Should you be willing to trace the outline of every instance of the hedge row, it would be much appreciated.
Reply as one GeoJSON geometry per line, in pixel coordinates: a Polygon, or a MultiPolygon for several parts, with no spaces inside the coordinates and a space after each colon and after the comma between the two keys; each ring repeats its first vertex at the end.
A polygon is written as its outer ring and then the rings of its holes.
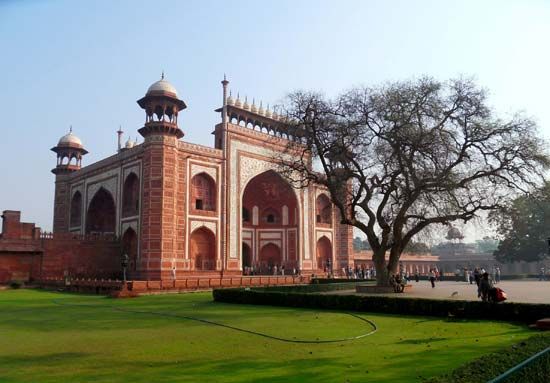
{"type": "Polygon", "coordinates": [[[358,281],[356,280],[352,282],[328,283],[319,283],[319,284],[312,282],[312,284],[304,285],[296,285],[276,286],[261,288],[263,287],[254,287],[253,290],[256,291],[274,292],[272,291],[283,292],[308,293],[312,293],[332,291],[347,290],[354,290],[357,283],[365,284],[365,281],[358,281]]]}
{"type": "MultiPolygon", "coordinates": [[[[486,355],[466,364],[447,374],[437,377],[425,380],[426,383],[459,383],[486,382],[498,376],[532,356],[550,346],[550,334],[545,333],[534,336],[520,343],[504,349],[496,353],[486,355]]],[[[546,354],[533,363],[513,374],[504,381],[507,383],[546,383],[550,381],[550,352],[546,354]]]]}
{"type": "Polygon", "coordinates": [[[466,318],[471,319],[483,319],[521,322],[530,324],[541,318],[550,317],[550,305],[540,304],[514,303],[502,303],[498,304],[476,301],[438,300],[415,298],[398,298],[382,296],[310,294],[288,290],[284,291],[280,290],[276,291],[270,288],[258,289],[221,289],[213,291],[214,300],[233,303],[314,308],[351,311],[361,311],[408,315],[466,318]]]}
{"type": "Polygon", "coordinates": [[[362,283],[374,282],[377,280],[370,278],[372,279],[359,279],[337,278],[314,278],[311,280],[311,284],[334,284],[351,283],[353,283],[351,284],[363,282],[362,283]]]}

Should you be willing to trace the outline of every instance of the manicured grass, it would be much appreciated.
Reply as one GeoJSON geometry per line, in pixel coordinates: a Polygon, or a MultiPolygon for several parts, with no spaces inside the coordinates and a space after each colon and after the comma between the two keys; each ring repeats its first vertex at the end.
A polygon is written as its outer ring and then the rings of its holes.
{"type": "Polygon", "coordinates": [[[288,343],[201,322],[161,314],[190,316],[278,337],[307,340],[324,340],[355,336],[372,330],[369,325],[345,313],[264,306],[236,305],[213,302],[210,293],[150,296],[124,300],[30,290],[0,291],[0,382],[282,382],[420,382],[422,377],[440,375],[480,356],[525,339],[533,333],[525,327],[500,322],[478,321],[448,321],[443,319],[362,313],[358,315],[375,321],[378,329],[377,333],[359,340],[321,344],[288,343]]]}

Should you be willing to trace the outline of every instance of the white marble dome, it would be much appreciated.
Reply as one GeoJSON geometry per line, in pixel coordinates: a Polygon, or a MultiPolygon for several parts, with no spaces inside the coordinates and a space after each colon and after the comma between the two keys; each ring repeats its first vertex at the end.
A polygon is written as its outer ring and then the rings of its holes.
{"type": "Polygon", "coordinates": [[[82,142],[78,137],[71,132],[69,132],[69,133],[61,137],[58,142],[58,146],[65,146],[70,145],[74,146],[83,147],[82,142]]]}
{"type": "Polygon", "coordinates": [[[169,82],[163,79],[161,79],[150,86],[147,91],[147,94],[150,94],[152,92],[156,92],[160,91],[164,92],[173,93],[177,98],[177,91],[173,85],[169,82]]]}

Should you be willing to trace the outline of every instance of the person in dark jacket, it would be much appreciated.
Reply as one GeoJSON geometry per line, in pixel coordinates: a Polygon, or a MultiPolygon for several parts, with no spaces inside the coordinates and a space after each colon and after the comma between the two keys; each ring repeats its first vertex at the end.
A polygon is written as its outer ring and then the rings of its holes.
{"type": "Polygon", "coordinates": [[[494,290],[492,282],[489,278],[489,274],[486,272],[482,274],[479,285],[479,294],[478,294],[484,302],[489,301],[494,301],[494,298],[491,293],[494,290]]]}

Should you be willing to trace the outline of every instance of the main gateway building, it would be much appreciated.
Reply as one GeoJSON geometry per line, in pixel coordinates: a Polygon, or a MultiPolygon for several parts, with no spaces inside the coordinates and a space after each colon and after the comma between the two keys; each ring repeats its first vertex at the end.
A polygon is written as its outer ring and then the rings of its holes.
{"type": "Polygon", "coordinates": [[[214,129],[214,148],[185,142],[178,120],[186,105],[178,96],[176,88],[163,78],[154,83],[137,103],[145,112],[145,124],[138,131],[145,140],[140,145],[129,142],[122,148],[119,131],[119,151],[114,155],[82,168],[82,158],[87,152],[79,138],[71,132],[61,138],[53,150],[57,155],[57,166],[51,171],[55,174],[54,233],[95,234],[112,234],[121,239],[123,251],[130,256],[129,277],[138,280],[181,278],[192,276],[249,273],[272,273],[275,268],[313,273],[333,267],[336,271],[353,264],[352,228],[339,223],[337,210],[332,207],[327,192],[320,187],[295,189],[277,173],[274,158],[284,150],[289,140],[296,140],[278,114],[267,109],[227,95],[228,80],[223,81],[223,104],[219,110],[223,119],[214,129]]]}

